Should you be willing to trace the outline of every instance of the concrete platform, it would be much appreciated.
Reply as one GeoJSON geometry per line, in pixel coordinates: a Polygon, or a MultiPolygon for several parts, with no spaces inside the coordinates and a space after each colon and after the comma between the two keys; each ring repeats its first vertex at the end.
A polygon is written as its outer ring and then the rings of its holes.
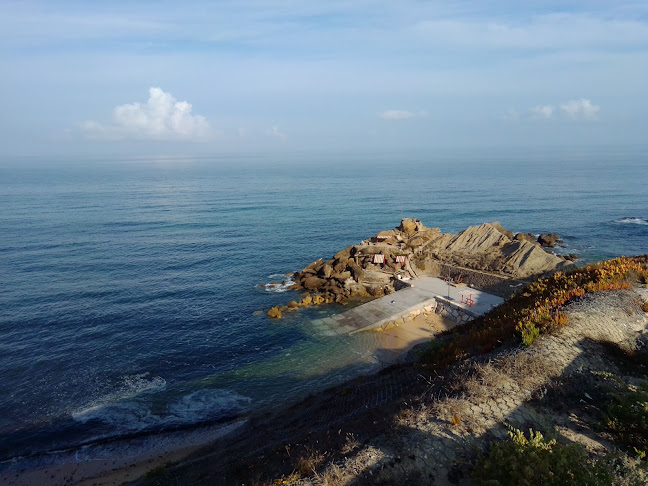
{"type": "Polygon", "coordinates": [[[319,319],[314,319],[312,323],[320,333],[331,336],[351,333],[378,328],[410,312],[419,310],[438,301],[446,303],[473,317],[483,314],[503,302],[502,298],[466,286],[460,287],[450,286],[442,279],[431,277],[425,277],[410,281],[410,287],[361,305],[343,313],[319,319]],[[464,302],[469,297],[473,300],[472,306],[464,302]]]}

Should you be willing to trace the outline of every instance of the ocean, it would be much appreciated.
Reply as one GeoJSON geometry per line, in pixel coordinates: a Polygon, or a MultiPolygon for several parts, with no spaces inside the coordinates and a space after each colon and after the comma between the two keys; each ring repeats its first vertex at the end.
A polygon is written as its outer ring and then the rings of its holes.
{"type": "Polygon", "coordinates": [[[402,217],[420,218],[425,225],[452,232],[493,220],[516,232],[557,232],[564,242],[559,252],[579,254],[583,262],[648,252],[648,149],[633,148],[602,151],[498,151],[433,154],[313,154],[136,158],[0,160],[0,468],[22,461],[38,461],[54,451],[78,451],[136,437],[159,437],[161,433],[227,423],[255,410],[285,404],[381,366],[374,356],[378,343],[373,333],[341,337],[320,336],[309,324],[311,319],[343,310],[338,304],[301,310],[275,322],[266,318],[265,310],[300,296],[283,285],[267,286],[271,282],[286,282],[286,274],[385,229],[396,227],[402,217]]]}

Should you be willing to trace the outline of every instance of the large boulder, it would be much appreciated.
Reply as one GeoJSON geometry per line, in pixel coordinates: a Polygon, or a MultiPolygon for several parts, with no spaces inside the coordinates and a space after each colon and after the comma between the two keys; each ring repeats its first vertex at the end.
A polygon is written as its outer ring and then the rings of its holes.
{"type": "Polygon", "coordinates": [[[341,272],[333,274],[332,277],[333,278],[343,283],[344,282],[349,278],[351,277],[351,272],[349,271],[343,271],[345,272],[341,272]]]}
{"type": "Polygon", "coordinates": [[[552,247],[552,248],[556,246],[556,243],[559,239],[559,235],[554,233],[544,233],[539,236],[537,241],[541,246],[546,247],[552,247]]]}
{"type": "Polygon", "coordinates": [[[353,245],[348,247],[341,250],[334,255],[333,259],[337,261],[345,261],[349,259],[351,257],[357,252],[357,248],[353,245]]]}
{"type": "Polygon", "coordinates": [[[305,267],[304,271],[310,270],[314,270],[317,271],[317,270],[324,262],[322,258],[318,258],[320,259],[315,260],[305,267]]]}
{"type": "Polygon", "coordinates": [[[333,269],[330,263],[326,262],[321,268],[319,272],[320,277],[326,279],[330,278],[331,274],[333,273],[333,269]]]}
{"type": "Polygon", "coordinates": [[[282,316],[282,314],[279,309],[278,306],[276,306],[267,311],[267,316],[271,318],[280,319],[282,316]]]}
{"type": "Polygon", "coordinates": [[[352,261],[349,261],[348,266],[355,281],[359,282],[364,279],[365,273],[364,271],[359,265],[352,261]]]}
{"type": "Polygon", "coordinates": [[[409,235],[413,235],[417,230],[419,228],[420,222],[419,220],[411,218],[403,218],[400,225],[397,229],[409,235]]]}
{"type": "Polygon", "coordinates": [[[522,233],[518,233],[514,236],[514,240],[519,241],[526,241],[532,243],[536,243],[536,238],[534,234],[530,233],[526,233],[520,232],[522,233]]]}
{"type": "Polygon", "coordinates": [[[322,287],[326,284],[327,280],[319,278],[319,277],[312,276],[307,278],[302,282],[303,287],[308,290],[315,290],[322,287]]]}

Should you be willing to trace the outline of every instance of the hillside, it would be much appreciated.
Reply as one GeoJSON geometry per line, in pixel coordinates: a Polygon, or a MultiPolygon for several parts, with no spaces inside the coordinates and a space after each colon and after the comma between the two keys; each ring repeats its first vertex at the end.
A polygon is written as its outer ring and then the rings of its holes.
{"type": "Polygon", "coordinates": [[[648,447],[648,355],[646,330],[648,325],[648,256],[627,259],[621,258],[536,281],[514,298],[484,316],[451,331],[412,354],[414,360],[313,396],[291,408],[255,417],[238,433],[208,447],[180,464],[155,470],[142,484],[386,484],[487,484],[527,484],[514,474],[520,469],[533,482],[549,476],[545,484],[645,484],[648,447]],[[526,432],[530,427],[557,442],[526,432]],[[505,438],[510,430],[513,440],[505,438]]]}

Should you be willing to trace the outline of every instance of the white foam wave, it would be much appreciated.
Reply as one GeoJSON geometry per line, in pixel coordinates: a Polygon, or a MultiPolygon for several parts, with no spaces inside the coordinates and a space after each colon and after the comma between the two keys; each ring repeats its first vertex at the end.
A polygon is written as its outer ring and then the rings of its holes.
{"type": "MultiPolygon", "coordinates": [[[[93,420],[99,421],[115,429],[120,433],[131,433],[164,426],[189,424],[220,417],[226,414],[235,414],[242,411],[251,399],[229,390],[217,389],[203,389],[187,394],[166,407],[166,411],[162,410],[155,412],[151,409],[150,404],[135,395],[126,396],[115,393],[72,413],[72,417],[76,422],[86,423],[93,420]]],[[[154,390],[151,386],[146,390],[154,390]]]]}
{"type": "Polygon", "coordinates": [[[648,220],[635,217],[625,217],[614,221],[617,223],[627,224],[631,224],[648,225],[648,220]]]}
{"type": "Polygon", "coordinates": [[[280,293],[288,291],[293,284],[295,283],[292,278],[283,274],[272,274],[267,277],[270,280],[275,280],[268,283],[261,284],[265,291],[270,292],[280,293]]]}
{"type": "Polygon", "coordinates": [[[167,384],[163,378],[158,376],[149,378],[150,374],[149,372],[141,374],[128,375],[121,378],[122,380],[116,391],[101,397],[82,407],[72,412],[71,415],[74,420],[84,423],[93,419],[98,419],[105,421],[112,422],[112,416],[117,412],[117,416],[123,415],[119,410],[114,410],[125,406],[128,410],[127,415],[133,415],[143,417],[139,410],[133,410],[133,403],[123,403],[143,393],[158,391],[165,389],[167,384]]]}

